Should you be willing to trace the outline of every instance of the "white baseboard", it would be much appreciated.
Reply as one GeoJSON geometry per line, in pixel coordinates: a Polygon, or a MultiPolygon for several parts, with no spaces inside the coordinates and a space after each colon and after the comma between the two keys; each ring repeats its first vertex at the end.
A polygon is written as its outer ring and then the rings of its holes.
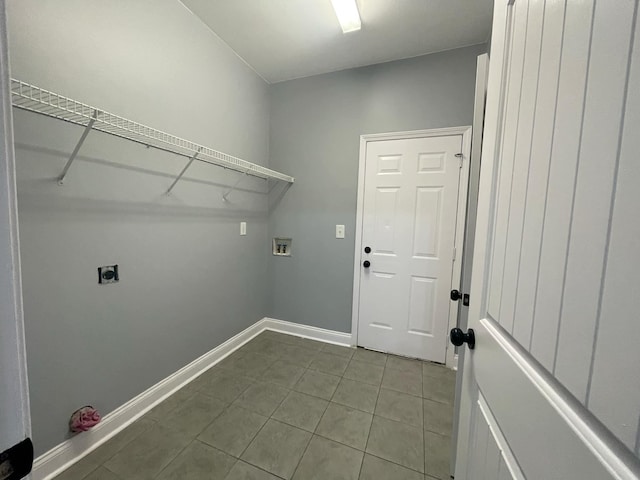
{"type": "Polygon", "coordinates": [[[89,431],[81,433],[67,440],[35,459],[31,480],[50,480],[107,441],[165,399],[265,330],[271,330],[340,345],[351,345],[351,334],[327,330],[265,317],[228,340],[143,392],[104,417],[100,423],[89,431]]]}
{"type": "Polygon", "coordinates": [[[352,337],[351,333],[346,333],[323,329],[321,328],[294,323],[266,317],[262,320],[265,329],[289,334],[311,339],[333,344],[347,346],[352,346],[352,337]]]}

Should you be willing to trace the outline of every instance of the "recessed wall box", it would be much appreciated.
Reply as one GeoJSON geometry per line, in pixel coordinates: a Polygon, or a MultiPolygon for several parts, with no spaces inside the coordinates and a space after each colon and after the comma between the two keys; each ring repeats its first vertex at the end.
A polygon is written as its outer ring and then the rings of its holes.
{"type": "Polygon", "coordinates": [[[103,266],[98,268],[99,278],[99,284],[104,284],[115,283],[119,282],[118,265],[112,265],[110,266],[103,266]]]}
{"type": "Polygon", "coordinates": [[[278,256],[291,256],[292,244],[292,238],[273,238],[272,247],[272,251],[273,255],[278,256]]]}

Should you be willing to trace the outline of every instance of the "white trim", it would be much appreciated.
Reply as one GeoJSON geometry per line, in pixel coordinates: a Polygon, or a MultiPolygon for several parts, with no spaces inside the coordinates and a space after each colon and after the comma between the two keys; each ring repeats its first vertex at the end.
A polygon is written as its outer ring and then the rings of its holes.
{"type": "Polygon", "coordinates": [[[490,58],[487,85],[487,93],[481,157],[482,162],[478,192],[471,289],[474,301],[469,306],[468,319],[480,319],[486,311],[484,289],[489,275],[490,255],[490,239],[495,197],[495,184],[497,180],[498,155],[505,102],[504,93],[509,62],[508,53],[512,23],[512,9],[504,3],[499,3],[495,10],[492,30],[495,34],[493,38],[500,47],[494,51],[494,55],[490,58]]]}
{"type": "Polygon", "coordinates": [[[617,479],[638,480],[636,466],[629,465],[620,454],[619,441],[604,427],[594,422],[588,422],[584,415],[578,409],[583,408],[571,394],[557,387],[558,382],[551,378],[548,372],[531,360],[531,357],[521,352],[513,340],[509,338],[487,318],[481,318],[480,322],[488,332],[511,359],[566,423],[569,427],[613,477],[617,479]]]}
{"type": "Polygon", "coordinates": [[[362,258],[362,234],[363,220],[364,198],[365,170],[367,142],[374,140],[363,134],[360,139],[357,200],[356,219],[354,263],[353,272],[352,313],[352,325],[351,329],[352,339],[352,344],[357,347],[358,341],[359,300],[360,296],[361,264],[362,258]]]}
{"type": "MultiPolygon", "coordinates": [[[[481,164],[476,214],[476,225],[470,294],[471,301],[468,313],[468,320],[471,325],[474,319],[481,319],[481,312],[484,307],[484,294],[485,275],[488,275],[488,254],[490,227],[492,221],[494,181],[496,173],[496,159],[500,136],[500,127],[502,120],[505,78],[508,72],[508,51],[511,39],[511,8],[504,2],[495,2],[492,27],[492,47],[489,62],[485,116],[481,154],[481,164]]],[[[464,355],[461,370],[463,376],[457,422],[458,426],[457,435],[455,477],[459,479],[465,479],[473,475],[466,471],[473,446],[469,442],[472,426],[472,415],[475,399],[474,394],[476,386],[474,368],[468,368],[471,356],[468,349],[464,355]]]]}
{"type": "Polygon", "coordinates": [[[453,361],[450,367],[452,370],[457,371],[458,369],[461,365],[459,362],[459,354],[455,353],[453,356],[453,361]]]}
{"type": "Polygon", "coordinates": [[[15,173],[14,137],[9,74],[10,69],[7,43],[7,30],[6,1],[0,0],[0,175],[0,259],[0,342],[0,382],[3,387],[0,391],[0,451],[7,449],[31,435],[31,427],[25,343],[19,244],[19,231],[15,173]]]}
{"type": "MultiPolygon", "coordinates": [[[[465,227],[465,240],[462,255],[462,280],[459,291],[464,292],[470,292],[475,232],[479,182],[480,178],[481,154],[487,86],[489,58],[486,53],[478,56],[477,60],[476,83],[474,107],[474,116],[472,140],[470,175],[467,200],[467,221],[465,227]]],[[[462,308],[458,321],[460,329],[467,330],[469,308],[462,308]]]]}
{"type": "Polygon", "coordinates": [[[264,330],[270,330],[295,335],[301,337],[343,346],[352,346],[352,335],[348,333],[339,332],[280,320],[265,317],[262,321],[264,330]]]}
{"type": "Polygon", "coordinates": [[[196,378],[265,330],[276,331],[333,344],[351,345],[351,334],[338,332],[265,317],[236,335],[148,389],[104,417],[100,424],[89,431],[79,434],[60,444],[37,458],[34,463],[32,480],[50,480],[97,448],[175,392],[196,378]]]}
{"type": "MultiPolygon", "coordinates": [[[[470,173],[470,163],[472,132],[472,127],[466,127],[462,134],[462,146],[463,162],[460,173],[458,195],[458,206],[456,216],[456,230],[454,243],[457,254],[453,264],[453,270],[451,281],[450,290],[455,289],[462,291],[462,269],[467,207],[467,202],[470,173]]],[[[450,302],[449,317],[447,332],[457,325],[459,313],[461,309],[461,301],[457,302],[450,302]]],[[[446,336],[446,357],[445,364],[452,368],[456,365],[454,364],[455,349],[446,336]]]]}
{"type": "Polygon", "coordinates": [[[478,413],[484,417],[486,423],[489,428],[502,457],[505,459],[504,464],[507,468],[512,480],[526,480],[510,447],[508,442],[499,427],[499,425],[492,412],[483,394],[479,390],[477,403],[478,413]]]}
{"type": "MultiPolygon", "coordinates": [[[[464,242],[461,265],[462,270],[459,290],[464,293],[469,293],[470,291],[477,209],[478,191],[480,176],[481,154],[489,60],[488,53],[477,56],[476,83],[474,101],[474,114],[468,188],[466,204],[467,205],[464,242]]],[[[451,455],[450,472],[454,472],[457,453],[457,441],[462,379],[458,378],[456,382],[452,437],[453,450],[451,455]]],[[[466,332],[468,320],[469,307],[460,306],[457,321],[457,326],[466,332]]],[[[454,357],[454,369],[463,368],[457,354],[454,357]]]]}
{"type": "Polygon", "coordinates": [[[404,131],[394,132],[390,132],[371,134],[365,134],[360,137],[362,142],[363,140],[367,142],[374,141],[389,140],[406,139],[432,137],[462,135],[472,128],[471,126],[467,125],[465,126],[449,127],[421,130],[404,131]]]}
{"type": "MultiPolygon", "coordinates": [[[[458,253],[454,263],[451,289],[457,287],[460,281],[466,209],[466,202],[469,179],[469,175],[472,126],[462,126],[433,129],[360,135],[360,144],[356,222],[352,308],[352,318],[351,341],[353,346],[358,345],[358,325],[362,251],[362,232],[364,201],[365,173],[367,144],[374,141],[407,139],[445,136],[462,135],[463,168],[461,169],[460,186],[459,190],[455,246],[458,253]]],[[[454,367],[454,349],[450,348],[447,340],[446,365],[450,367],[454,367]]],[[[458,308],[450,308],[449,327],[457,322],[458,308]]]]}

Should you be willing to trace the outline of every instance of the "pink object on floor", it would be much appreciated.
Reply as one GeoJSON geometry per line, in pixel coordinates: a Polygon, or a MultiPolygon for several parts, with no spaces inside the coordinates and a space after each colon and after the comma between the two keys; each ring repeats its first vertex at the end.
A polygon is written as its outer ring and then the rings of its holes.
{"type": "Polygon", "coordinates": [[[69,423],[70,430],[75,433],[89,430],[91,428],[100,422],[101,417],[97,410],[91,406],[85,406],[74,412],[71,417],[69,423]]]}

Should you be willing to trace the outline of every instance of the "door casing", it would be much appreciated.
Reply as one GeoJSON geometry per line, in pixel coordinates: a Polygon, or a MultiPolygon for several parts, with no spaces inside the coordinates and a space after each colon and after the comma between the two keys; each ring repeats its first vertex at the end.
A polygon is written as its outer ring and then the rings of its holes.
{"type": "Polygon", "coordinates": [[[14,143],[7,33],[6,5],[4,0],[0,0],[0,169],[0,251],[0,256],[3,260],[0,266],[0,406],[0,453],[31,435],[30,407],[28,386],[20,262],[14,143]]]}
{"type": "MultiPolygon", "coordinates": [[[[486,53],[478,56],[476,71],[476,84],[474,114],[474,127],[472,141],[471,160],[465,231],[464,248],[462,256],[462,270],[460,292],[469,293],[471,288],[471,280],[477,213],[477,207],[481,161],[481,151],[483,135],[489,61],[489,55],[486,53]]],[[[458,431],[458,422],[460,406],[460,398],[462,386],[462,375],[458,375],[456,380],[452,440],[453,448],[451,458],[450,473],[455,471],[457,437],[458,431]]],[[[462,305],[460,309],[457,327],[467,331],[468,315],[469,307],[462,305]]],[[[457,348],[457,358],[460,369],[463,363],[466,349],[457,348]]]]}
{"type": "MultiPolygon", "coordinates": [[[[360,295],[362,248],[362,233],[364,206],[366,155],[368,142],[395,140],[458,135],[462,135],[462,149],[463,159],[458,196],[458,207],[456,217],[456,228],[455,241],[456,257],[453,265],[452,288],[460,288],[462,258],[469,178],[472,126],[461,126],[435,129],[396,132],[361,135],[360,144],[355,240],[354,269],[353,297],[352,302],[352,344],[356,347],[358,343],[359,299],[360,295]]],[[[459,308],[457,303],[451,302],[448,321],[449,329],[457,323],[459,308]]],[[[446,365],[452,368],[457,368],[457,357],[447,341],[446,365]]]]}

